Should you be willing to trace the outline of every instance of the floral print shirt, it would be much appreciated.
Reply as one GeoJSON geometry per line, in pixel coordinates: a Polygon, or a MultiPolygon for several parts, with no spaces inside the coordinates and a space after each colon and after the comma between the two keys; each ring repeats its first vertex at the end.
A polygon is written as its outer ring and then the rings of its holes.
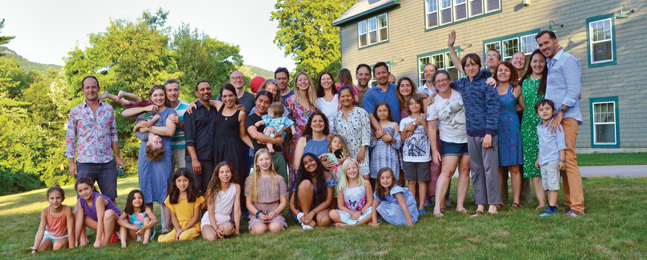
{"type": "Polygon", "coordinates": [[[111,147],[113,142],[118,142],[117,132],[113,108],[109,104],[99,101],[95,114],[85,101],[79,105],[72,108],[70,112],[67,124],[66,137],[66,158],[76,158],[77,162],[86,163],[109,163],[113,158],[112,149],[111,147]]]}

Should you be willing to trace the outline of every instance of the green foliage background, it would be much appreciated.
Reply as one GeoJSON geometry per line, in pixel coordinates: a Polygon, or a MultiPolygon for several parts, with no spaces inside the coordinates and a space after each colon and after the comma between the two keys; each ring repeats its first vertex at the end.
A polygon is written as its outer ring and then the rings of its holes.
{"type": "MultiPolygon", "coordinates": [[[[32,66],[18,55],[12,54],[0,58],[0,195],[9,194],[57,184],[71,184],[74,180],[68,173],[68,164],[65,155],[65,129],[70,108],[84,101],[80,82],[83,77],[93,75],[99,79],[101,91],[105,90],[115,94],[120,90],[132,93],[148,99],[148,91],[152,85],[164,83],[167,79],[176,78],[181,82],[181,100],[196,100],[194,85],[201,80],[208,80],[219,91],[219,86],[227,82],[230,74],[243,65],[243,58],[240,54],[239,46],[217,40],[183,23],[177,30],[164,25],[170,12],[159,9],[155,13],[145,12],[135,20],[124,19],[110,20],[105,32],[89,33],[90,46],[83,49],[77,46],[66,55],[64,68],[52,67],[32,66]],[[30,65],[24,68],[20,63],[30,65]]],[[[124,110],[120,105],[106,99],[115,109],[121,155],[126,164],[126,175],[137,173],[137,158],[140,141],[130,133],[135,122],[118,116],[124,110]]],[[[0,36],[0,45],[8,43],[14,36],[0,36]]],[[[0,31],[3,25],[0,21],[0,31]]]]}

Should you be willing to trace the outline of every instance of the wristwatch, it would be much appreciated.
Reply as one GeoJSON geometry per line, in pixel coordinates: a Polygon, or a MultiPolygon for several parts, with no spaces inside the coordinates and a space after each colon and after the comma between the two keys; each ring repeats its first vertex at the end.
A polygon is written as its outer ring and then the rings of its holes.
{"type": "Polygon", "coordinates": [[[564,113],[566,112],[563,108],[563,106],[560,106],[557,112],[561,112],[560,111],[564,113]]]}

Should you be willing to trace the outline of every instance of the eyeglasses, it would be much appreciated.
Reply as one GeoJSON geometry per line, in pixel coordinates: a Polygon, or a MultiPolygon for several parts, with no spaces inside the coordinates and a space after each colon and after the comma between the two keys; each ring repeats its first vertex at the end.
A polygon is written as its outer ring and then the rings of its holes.
{"type": "Polygon", "coordinates": [[[450,82],[449,81],[449,79],[440,79],[442,80],[438,80],[434,81],[435,84],[444,83],[450,82]]]}
{"type": "Polygon", "coordinates": [[[231,77],[231,79],[238,80],[243,80],[246,78],[239,76],[235,77],[231,77]]]}

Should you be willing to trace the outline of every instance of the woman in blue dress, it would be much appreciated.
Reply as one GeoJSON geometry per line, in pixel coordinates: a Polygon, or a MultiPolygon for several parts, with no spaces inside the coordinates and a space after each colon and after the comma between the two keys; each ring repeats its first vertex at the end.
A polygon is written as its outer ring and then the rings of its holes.
{"type": "Polygon", "coordinates": [[[141,142],[139,150],[138,163],[138,172],[140,189],[144,196],[146,205],[152,208],[154,202],[158,202],[162,207],[162,218],[163,232],[170,229],[171,218],[170,215],[170,209],[164,205],[164,201],[167,195],[167,186],[169,179],[172,174],[171,161],[171,143],[170,138],[175,132],[177,117],[176,111],[168,106],[168,102],[164,86],[156,85],[149,90],[149,99],[158,109],[160,118],[161,126],[153,126],[149,128],[140,128],[139,131],[143,133],[149,132],[158,135],[161,139],[155,138],[151,140],[141,142]],[[147,142],[159,142],[160,140],[164,149],[164,154],[162,158],[156,161],[149,161],[146,157],[146,148],[147,142]]]}
{"type": "Polygon", "coordinates": [[[500,187],[506,187],[500,183],[505,179],[501,176],[510,172],[514,199],[513,197],[512,210],[519,207],[522,177],[518,168],[523,164],[523,154],[519,119],[517,115],[517,104],[522,91],[521,87],[513,85],[518,81],[516,70],[510,62],[501,62],[496,71],[494,77],[497,81],[496,91],[498,91],[500,108],[498,129],[499,133],[499,142],[498,146],[499,162],[499,179],[500,187]]]}

